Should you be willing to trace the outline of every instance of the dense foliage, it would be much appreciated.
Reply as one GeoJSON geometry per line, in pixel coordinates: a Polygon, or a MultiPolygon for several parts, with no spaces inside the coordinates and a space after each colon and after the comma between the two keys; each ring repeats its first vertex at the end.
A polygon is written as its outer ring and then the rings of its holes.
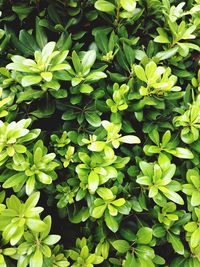
{"type": "Polygon", "coordinates": [[[200,141],[199,137],[200,123],[200,0],[124,0],[0,0],[0,141],[0,267],[90,267],[94,266],[111,267],[200,267],[200,141]]]}

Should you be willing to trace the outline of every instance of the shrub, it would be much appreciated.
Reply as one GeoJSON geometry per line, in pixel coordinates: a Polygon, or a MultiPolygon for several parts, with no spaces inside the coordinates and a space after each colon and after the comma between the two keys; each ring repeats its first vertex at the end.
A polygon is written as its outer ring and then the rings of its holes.
{"type": "Polygon", "coordinates": [[[152,0],[24,0],[12,1],[0,0],[0,27],[0,180],[0,267],[90,267],[94,266],[111,267],[200,267],[200,142],[199,138],[200,120],[200,37],[200,1],[152,0]]]}

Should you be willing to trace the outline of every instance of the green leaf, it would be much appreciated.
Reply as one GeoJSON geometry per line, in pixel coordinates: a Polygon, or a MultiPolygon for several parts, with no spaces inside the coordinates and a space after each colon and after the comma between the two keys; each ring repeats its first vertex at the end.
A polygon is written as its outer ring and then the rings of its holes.
{"type": "Polygon", "coordinates": [[[199,206],[200,204],[200,192],[198,191],[194,191],[192,194],[191,201],[191,205],[194,206],[199,206]]]}
{"type": "Polygon", "coordinates": [[[43,241],[45,244],[50,246],[55,244],[60,240],[61,236],[57,235],[49,235],[48,237],[43,240],[43,241]]]}
{"type": "Polygon", "coordinates": [[[101,120],[100,116],[94,113],[87,113],[86,112],[85,117],[88,123],[94,127],[99,127],[101,124],[101,120]]]}
{"type": "Polygon", "coordinates": [[[181,255],[185,254],[184,253],[184,248],[183,243],[182,243],[180,238],[170,232],[168,232],[167,238],[168,242],[170,242],[171,243],[173,248],[175,251],[176,252],[181,255]]]}
{"type": "Polygon", "coordinates": [[[76,73],[80,73],[82,71],[82,67],[79,57],[75,51],[73,51],[72,54],[72,59],[73,65],[75,69],[76,73]]]}
{"type": "Polygon", "coordinates": [[[145,73],[148,80],[151,79],[153,78],[151,77],[154,77],[156,71],[158,71],[158,69],[156,63],[154,61],[150,61],[145,67],[145,73]]]}
{"type": "Polygon", "coordinates": [[[136,180],[136,182],[142,185],[149,185],[150,186],[152,182],[149,176],[141,176],[143,177],[138,177],[136,180]]]}
{"type": "Polygon", "coordinates": [[[40,192],[36,192],[34,193],[26,200],[25,205],[26,210],[28,210],[34,208],[37,204],[39,200],[40,196],[40,192]]]}
{"type": "Polygon", "coordinates": [[[104,53],[102,54],[107,54],[108,50],[108,39],[106,35],[102,30],[101,32],[97,32],[95,35],[95,40],[99,49],[104,53]]]}
{"type": "Polygon", "coordinates": [[[33,191],[35,187],[35,177],[34,176],[30,176],[27,181],[26,184],[26,193],[27,195],[31,195],[31,194],[33,191]]]}
{"type": "Polygon", "coordinates": [[[92,194],[95,193],[95,192],[97,189],[99,185],[99,176],[96,172],[92,171],[91,171],[88,177],[88,188],[92,194]]]}
{"type": "Polygon", "coordinates": [[[151,198],[154,198],[158,193],[158,188],[154,186],[153,186],[151,187],[150,188],[148,196],[151,198]]]}
{"type": "Polygon", "coordinates": [[[45,93],[42,91],[37,91],[31,88],[27,88],[26,91],[23,92],[18,94],[18,98],[16,102],[19,103],[23,102],[24,101],[33,101],[31,100],[36,99],[42,97],[42,95],[45,93]]]}
{"type": "Polygon", "coordinates": [[[99,152],[103,150],[104,150],[105,146],[106,148],[106,143],[102,141],[94,141],[96,142],[92,142],[88,147],[89,150],[99,152]]]}
{"type": "Polygon", "coordinates": [[[141,80],[145,82],[147,82],[147,80],[144,69],[139,65],[136,65],[138,66],[134,66],[136,67],[134,68],[136,76],[141,80]]]}
{"type": "Polygon", "coordinates": [[[31,12],[34,8],[25,4],[21,3],[23,4],[14,5],[12,6],[12,10],[16,13],[21,21],[27,17],[31,12]]]}
{"type": "Polygon", "coordinates": [[[167,198],[180,205],[184,205],[184,201],[181,196],[177,193],[168,189],[168,188],[161,186],[159,186],[159,190],[163,192],[163,193],[167,198]]]}
{"type": "Polygon", "coordinates": [[[156,55],[156,57],[160,60],[165,60],[169,58],[170,58],[176,54],[179,49],[179,47],[175,46],[175,47],[162,52],[158,52],[156,55]]]}
{"type": "Polygon", "coordinates": [[[141,170],[142,170],[143,174],[148,177],[152,177],[154,172],[154,169],[153,164],[148,163],[144,161],[140,161],[139,165],[141,170]]]}
{"type": "Polygon", "coordinates": [[[42,80],[42,77],[40,76],[35,76],[27,75],[29,76],[24,76],[21,81],[22,86],[25,87],[30,86],[35,84],[39,84],[42,80]]]}
{"type": "Polygon", "coordinates": [[[162,138],[162,145],[165,147],[167,145],[171,138],[171,133],[169,130],[165,132],[162,138]]]}
{"type": "Polygon", "coordinates": [[[36,40],[41,49],[46,45],[48,40],[44,31],[43,27],[41,26],[40,25],[40,18],[38,17],[36,17],[36,28],[35,26],[36,32],[36,40]]]}
{"type": "Polygon", "coordinates": [[[165,236],[166,232],[165,228],[161,225],[154,225],[153,228],[153,235],[158,238],[161,238],[165,236]]]}
{"type": "Polygon", "coordinates": [[[114,240],[116,241],[112,242],[112,246],[120,253],[126,253],[130,248],[130,246],[128,242],[124,240],[114,240]]]}
{"type": "Polygon", "coordinates": [[[159,37],[158,35],[155,39],[154,37],[154,42],[163,43],[170,43],[169,38],[168,40],[168,36],[166,32],[163,28],[159,27],[158,29],[157,27],[157,30],[159,34],[159,37]]]}
{"type": "Polygon", "coordinates": [[[107,1],[101,0],[99,0],[95,2],[95,8],[100,11],[105,12],[109,12],[107,13],[111,12],[114,12],[115,8],[115,6],[111,3],[107,1]]]}
{"type": "Polygon", "coordinates": [[[149,135],[150,139],[157,145],[159,146],[160,139],[158,131],[155,129],[153,130],[149,133],[149,135]]]}
{"type": "Polygon", "coordinates": [[[3,185],[3,188],[7,188],[14,187],[18,185],[22,184],[26,181],[26,177],[25,175],[21,173],[17,173],[6,180],[3,185]]]}
{"type": "Polygon", "coordinates": [[[124,267],[137,266],[138,265],[138,261],[135,259],[135,255],[130,253],[127,253],[126,255],[126,259],[124,263],[124,267]]]}
{"type": "Polygon", "coordinates": [[[41,267],[42,267],[43,263],[43,256],[41,251],[37,248],[34,254],[33,255],[32,257],[31,255],[30,262],[30,267],[36,267],[34,266],[41,267]]]}
{"type": "Polygon", "coordinates": [[[116,233],[118,231],[119,225],[115,217],[112,217],[109,212],[106,212],[105,215],[105,221],[107,226],[112,232],[116,233]]]}
{"type": "Polygon", "coordinates": [[[70,120],[74,120],[72,119],[76,118],[77,114],[72,110],[68,109],[70,110],[67,110],[67,111],[63,113],[62,118],[64,120],[68,120],[66,121],[70,120]]]}
{"type": "Polygon", "coordinates": [[[172,154],[179,158],[188,159],[193,159],[194,157],[193,153],[188,149],[180,147],[178,147],[174,150],[176,151],[172,154]]]}
{"type": "Polygon", "coordinates": [[[119,198],[119,199],[112,201],[112,205],[119,207],[124,205],[126,202],[124,198],[119,198]]]}
{"type": "Polygon", "coordinates": [[[192,233],[193,232],[198,228],[198,226],[196,222],[190,222],[188,223],[184,226],[184,228],[185,230],[192,233]]]}
{"type": "Polygon", "coordinates": [[[107,206],[105,205],[107,204],[103,204],[103,205],[98,206],[93,209],[92,212],[92,217],[96,218],[97,219],[102,217],[104,213],[104,211],[105,211],[107,206]]]}
{"type": "Polygon", "coordinates": [[[154,40],[155,42],[162,43],[170,43],[169,39],[165,36],[157,36],[154,40]]]}
{"type": "Polygon", "coordinates": [[[85,53],[82,59],[83,73],[92,67],[96,59],[96,51],[94,50],[90,50],[86,52],[85,53]]]}
{"type": "Polygon", "coordinates": [[[35,40],[31,34],[30,34],[25,30],[21,30],[19,34],[19,40],[28,48],[33,52],[38,49],[37,42],[36,44],[35,40]]]}
{"type": "Polygon", "coordinates": [[[141,227],[137,233],[136,235],[137,237],[137,243],[140,244],[149,244],[151,242],[153,234],[153,230],[151,228],[147,227],[141,227]]]}
{"type": "Polygon", "coordinates": [[[194,248],[198,246],[200,242],[200,228],[197,228],[192,234],[190,242],[191,243],[191,247],[194,248]]]}
{"type": "Polygon", "coordinates": [[[85,94],[89,94],[90,93],[94,90],[93,87],[88,84],[81,84],[80,87],[80,92],[85,94]]]}
{"type": "Polygon", "coordinates": [[[48,82],[50,82],[52,80],[53,76],[54,75],[50,72],[43,72],[40,74],[43,79],[48,82]]]}
{"type": "Polygon", "coordinates": [[[26,222],[27,226],[33,231],[38,232],[42,232],[46,230],[47,226],[44,222],[39,219],[30,219],[32,218],[26,220],[26,222]]]}
{"type": "Polygon", "coordinates": [[[120,141],[124,143],[133,144],[139,144],[141,142],[139,138],[136,136],[132,135],[128,135],[126,136],[120,137],[119,140],[120,141]]]}
{"type": "Polygon", "coordinates": [[[56,43],[52,41],[50,42],[49,42],[43,47],[42,52],[42,57],[44,61],[46,61],[48,57],[52,54],[55,48],[56,44],[56,43]]]}
{"type": "Polygon", "coordinates": [[[90,74],[86,77],[86,81],[93,82],[98,81],[98,80],[106,78],[107,76],[104,72],[100,71],[92,71],[94,72],[90,72],[90,74]]]}
{"type": "Polygon", "coordinates": [[[97,191],[97,193],[102,199],[107,200],[111,200],[115,197],[114,196],[111,190],[107,188],[101,187],[99,187],[97,191]]]}
{"type": "Polygon", "coordinates": [[[52,183],[52,179],[51,176],[43,172],[39,172],[38,174],[38,178],[41,183],[46,184],[51,184],[52,183]]]}
{"type": "Polygon", "coordinates": [[[133,12],[135,10],[136,4],[136,0],[120,0],[120,3],[123,8],[127,11],[129,12],[133,12]]]}

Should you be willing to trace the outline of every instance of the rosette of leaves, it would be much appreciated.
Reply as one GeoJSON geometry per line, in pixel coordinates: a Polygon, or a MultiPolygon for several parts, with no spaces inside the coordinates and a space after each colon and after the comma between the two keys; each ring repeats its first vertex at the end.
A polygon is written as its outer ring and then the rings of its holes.
{"type": "Polygon", "coordinates": [[[133,45],[137,43],[139,38],[135,38],[130,42],[131,41],[127,38],[128,36],[128,32],[125,33],[122,38],[125,38],[126,41],[123,44],[123,46],[118,45],[118,43],[116,43],[117,49],[117,51],[113,60],[113,64],[117,64],[119,68],[115,69],[110,68],[106,71],[109,75],[112,82],[120,83],[120,84],[125,82],[128,81],[128,85],[131,89],[133,85],[134,70],[135,56],[136,52],[134,48],[133,49],[133,45]]]}
{"type": "Polygon", "coordinates": [[[160,208],[156,205],[152,210],[151,214],[158,218],[159,222],[152,227],[154,237],[157,238],[157,244],[160,245],[160,240],[166,240],[172,247],[174,251],[175,252],[180,255],[184,255],[186,257],[188,251],[187,250],[185,246],[185,240],[182,235],[184,226],[191,220],[191,215],[192,214],[188,213],[184,210],[177,209],[177,207],[174,202],[167,202],[167,203],[164,207],[160,208]]]}
{"type": "Polygon", "coordinates": [[[191,256],[189,252],[188,252],[186,256],[184,257],[176,257],[172,262],[170,265],[170,267],[182,267],[180,266],[184,267],[191,266],[200,267],[200,263],[198,259],[193,256],[193,255],[191,256]]]}
{"type": "Polygon", "coordinates": [[[145,86],[141,85],[139,89],[139,91],[140,95],[144,97],[147,96],[153,96],[162,97],[167,95],[172,92],[177,92],[181,90],[181,87],[175,85],[177,81],[177,77],[175,75],[171,75],[171,71],[170,67],[166,68],[162,66],[157,66],[155,62],[151,61],[143,68],[141,65],[136,65],[134,68],[135,74],[139,80],[140,80],[146,84],[145,86]]]}
{"type": "Polygon", "coordinates": [[[16,245],[22,238],[26,230],[30,230],[34,232],[43,232],[46,228],[46,224],[40,218],[40,214],[44,209],[36,206],[39,200],[40,194],[39,192],[36,192],[27,199],[25,203],[21,202],[14,194],[9,198],[6,199],[6,208],[1,212],[0,217],[0,229],[2,232],[2,236],[5,241],[10,242],[12,246],[16,245]]]}
{"type": "Polygon", "coordinates": [[[66,267],[70,265],[70,264],[66,256],[67,252],[64,251],[63,246],[59,245],[56,245],[52,250],[52,254],[50,262],[53,264],[53,267],[66,267]]]}
{"type": "Polygon", "coordinates": [[[25,144],[30,141],[36,139],[40,133],[40,130],[38,129],[31,130],[27,129],[31,123],[31,119],[23,119],[17,122],[13,121],[10,123],[0,121],[0,165],[2,165],[6,162],[9,157],[13,157],[16,154],[22,154],[26,152],[27,150],[26,145],[25,147],[24,142],[25,144]]]}
{"type": "Polygon", "coordinates": [[[118,39],[117,35],[112,31],[109,38],[108,37],[104,32],[105,31],[97,31],[95,34],[95,38],[96,44],[100,51],[101,55],[101,59],[109,63],[113,61],[114,57],[118,51],[117,43],[118,39]]]}
{"type": "Polygon", "coordinates": [[[25,184],[25,190],[27,195],[30,195],[36,188],[41,187],[41,184],[46,185],[51,184],[53,179],[54,180],[58,177],[54,169],[60,165],[54,160],[56,156],[55,153],[46,153],[48,152],[42,141],[43,140],[38,140],[35,144],[33,148],[33,153],[26,151],[26,154],[22,155],[23,154],[17,154],[13,156],[13,161],[6,165],[10,172],[7,169],[1,177],[1,181],[4,181],[3,188],[13,188],[15,192],[20,191],[25,184]]]}
{"type": "MultiPolygon", "coordinates": [[[[46,9],[41,8],[42,12],[39,17],[39,22],[41,21],[44,23],[38,23],[42,26],[47,29],[50,29],[51,32],[60,34],[61,33],[66,33],[67,29],[73,25],[78,25],[79,22],[80,24],[80,17],[79,19],[80,14],[87,6],[91,7],[91,1],[87,2],[85,2],[83,6],[81,2],[75,0],[63,1],[57,0],[54,2],[47,2],[46,7],[46,9]],[[65,20],[67,16],[68,20],[65,20]]],[[[92,13],[91,16],[97,17],[93,13],[90,9],[86,9],[88,10],[87,19],[89,19],[89,14],[92,13]]],[[[77,33],[77,36],[76,40],[82,39],[81,38],[83,33],[81,32],[80,37],[77,33]]],[[[39,5],[37,1],[39,0],[34,0],[36,3],[37,8],[39,5]]],[[[78,33],[80,33],[79,29],[78,33]]]]}
{"type": "Polygon", "coordinates": [[[9,102],[13,101],[12,100],[11,97],[7,96],[9,97],[4,97],[3,95],[3,91],[1,87],[0,90],[0,118],[6,117],[7,116],[9,112],[8,110],[8,106],[9,102]]]}
{"type": "Polygon", "coordinates": [[[8,64],[6,68],[15,72],[19,75],[20,82],[23,87],[26,87],[34,85],[38,85],[45,91],[49,89],[55,90],[59,90],[60,86],[59,80],[65,80],[64,76],[67,76],[66,70],[70,70],[70,66],[65,60],[69,51],[65,50],[61,51],[55,50],[56,44],[55,42],[49,42],[43,47],[42,51],[38,50],[34,52],[34,59],[31,59],[16,55],[11,58],[13,62],[8,64]],[[58,74],[59,71],[59,76],[58,74]]]}
{"type": "Polygon", "coordinates": [[[130,212],[130,206],[128,202],[123,198],[117,198],[118,188],[115,186],[110,189],[104,187],[100,187],[97,189],[97,193],[99,197],[94,199],[93,206],[91,212],[91,216],[96,219],[98,219],[103,218],[108,228],[113,232],[117,232],[117,231],[119,227],[119,222],[120,214],[128,215],[130,212]]]}
{"type": "Polygon", "coordinates": [[[75,198],[77,189],[76,190],[72,190],[72,189],[66,182],[61,184],[60,184],[56,186],[56,190],[57,194],[55,197],[57,200],[58,198],[57,207],[60,208],[64,208],[69,204],[75,203],[73,202],[75,201],[74,198],[75,198]]]}
{"type": "Polygon", "coordinates": [[[99,0],[95,2],[95,8],[100,11],[103,12],[107,13],[111,15],[115,18],[116,18],[115,22],[116,24],[120,23],[120,20],[127,19],[132,19],[140,10],[139,11],[136,7],[137,3],[137,0],[124,0],[114,1],[114,3],[111,2],[106,0],[99,0]]]}
{"type": "MultiPolygon", "coordinates": [[[[64,31],[65,29],[63,23],[61,19],[65,13],[69,15],[72,18],[79,14],[82,11],[80,2],[75,0],[71,0],[67,1],[58,1],[50,3],[48,11],[48,13],[51,15],[53,12],[54,16],[51,16],[51,18],[55,24],[54,28],[58,31],[64,31]],[[56,13],[56,17],[55,15],[56,13]],[[57,21],[56,19],[57,17],[57,21]]],[[[87,5],[87,3],[84,4],[87,5]]]]}
{"type": "Polygon", "coordinates": [[[168,227],[170,227],[173,223],[179,219],[179,215],[178,217],[179,212],[177,210],[176,204],[172,202],[167,202],[161,210],[160,207],[156,206],[154,208],[156,211],[158,215],[158,219],[160,223],[162,223],[168,227]]]}
{"type": "MultiPolygon", "coordinates": [[[[82,95],[78,94],[80,95],[75,95],[71,97],[70,101],[71,105],[66,105],[65,103],[61,103],[62,107],[61,111],[65,111],[64,112],[62,116],[62,119],[66,121],[65,127],[68,132],[72,132],[70,131],[76,129],[75,125],[78,123],[79,127],[80,125],[80,129],[83,128],[88,127],[87,124],[88,124],[92,127],[98,128],[101,124],[101,120],[100,116],[102,112],[98,110],[96,110],[94,103],[91,104],[90,102],[83,105],[78,105],[82,98],[82,95]],[[76,123],[75,123],[73,128],[71,128],[69,123],[75,120],[78,122],[76,123]]],[[[73,132],[75,136],[77,135],[76,131],[73,131],[73,132]]]]}
{"type": "Polygon", "coordinates": [[[85,138],[82,140],[85,144],[89,144],[87,146],[90,151],[99,152],[103,151],[112,158],[114,155],[114,151],[112,147],[116,149],[120,146],[120,143],[134,144],[138,144],[140,143],[140,139],[136,136],[135,135],[131,135],[121,136],[123,135],[119,133],[121,129],[122,125],[121,123],[115,123],[104,120],[101,124],[102,124],[103,128],[105,129],[106,135],[104,139],[106,141],[98,140],[98,136],[94,135],[91,135],[89,140],[85,138]]]}
{"type": "Polygon", "coordinates": [[[68,133],[65,131],[64,131],[61,136],[60,138],[57,134],[52,134],[51,137],[52,146],[54,147],[55,152],[61,154],[59,155],[64,156],[66,153],[66,148],[69,143],[70,143],[70,138],[69,140],[68,133]]]}
{"type": "Polygon", "coordinates": [[[200,98],[198,97],[196,102],[195,102],[192,104],[190,104],[188,109],[179,116],[176,116],[173,120],[175,127],[180,127],[182,128],[181,133],[181,138],[184,143],[189,144],[193,143],[194,142],[199,139],[200,120],[200,105],[199,100],[200,98]]]}
{"type": "Polygon", "coordinates": [[[0,77],[0,116],[3,122],[0,137],[0,144],[5,162],[0,158],[0,180],[4,183],[5,191],[0,192],[0,226],[8,219],[0,230],[1,240],[0,265],[10,267],[21,266],[64,267],[68,266],[139,267],[200,267],[199,244],[199,159],[200,147],[197,110],[192,115],[188,112],[194,104],[198,109],[199,79],[199,57],[200,0],[192,0],[183,2],[176,0],[91,0],[87,1],[65,0],[49,0],[11,1],[1,0],[0,5],[1,12],[0,49],[1,60],[0,77]],[[57,228],[68,251],[58,245],[53,245],[60,237],[42,237],[47,230],[46,217],[43,222],[37,205],[26,212],[23,205],[26,200],[26,185],[29,191],[40,190],[46,214],[50,208],[54,215],[57,202],[58,214],[53,227],[57,228]],[[27,137],[30,132],[10,140],[6,131],[12,122],[12,127],[25,133],[28,129],[41,128],[42,132],[40,138],[46,145],[51,136],[50,148],[40,147],[43,153],[34,151],[35,139],[38,135],[33,130],[34,138],[27,137]],[[12,211],[4,201],[5,195],[10,196],[13,190],[22,202],[19,209],[17,200],[12,198],[12,211]],[[17,124],[24,116],[33,118],[33,126],[22,127],[17,124]],[[39,62],[42,58],[43,48],[47,48],[47,54],[51,53],[43,66],[39,62]],[[51,165],[58,164],[59,179],[54,180],[54,167],[51,174],[51,165]],[[11,62],[21,65],[21,70],[4,67],[11,62]],[[44,162],[50,151],[55,151],[56,157],[44,162]],[[24,222],[22,238],[15,244],[15,236],[22,232],[21,227],[24,222]],[[88,240],[75,245],[74,240],[83,236],[88,240]],[[39,219],[30,227],[30,219],[39,219]],[[6,188],[12,176],[12,187],[6,188]],[[62,62],[54,63],[59,57],[62,62]],[[16,144],[23,146],[12,149],[16,144]],[[40,172],[47,174],[39,177],[40,172]],[[38,220],[44,223],[41,227],[38,220]],[[9,59],[13,57],[15,62],[9,59]]]}
{"type": "MultiPolygon", "coordinates": [[[[49,234],[51,229],[51,216],[46,216],[43,221],[46,225],[46,229],[44,231],[40,232],[25,232],[24,235],[24,239],[18,247],[17,252],[19,256],[18,257],[18,265],[19,267],[34,266],[42,267],[46,262],[46,260],[48,265],[48,259],[51,259],[52,255],[52,246],[56,244],[60,239],[61,237],[58,235],[49,234]]],[[[67,264],[68,262],[67,261],[65,266],[69,266],[67,264]]]]}
{"type": "Polygon", "coordinates": [[[178,146],[179,142],[179,139],[177,138],[172,138],[170,130],[167,130],[163,135],[161,140],[159,133],[155,128],[153,131],[149,132],[149,137],[154,144],[155,145],[148,145],[150,144],[145,145],[143,149],[146,155],[151,156],[155,154],[160,154],[158,155],[165,154],[170,154],[179,158],[188,159],[193,159],[194,157],[193,153],[188,149],[186,148],[180,147],[178,146]]]}
{"type": "Polygon", "coordinates": [[[187,195],[189,199],[188,204],[191,204],[192,207],[195,207],[200,205],[200,177],[198,168],[193,168],[195,169],[189,169],[186,174],[186,178],[188,183],[184,183],[182,187],[183,187],[182,191],[187,195]]]}
{"type": "Polygon", "coordinates": [[[129,237],[128,241],[123,239],[117,239],[112,242],[111,243],[114,248],[117,252],[117,256],[123,255],[125,259],[123,261],[122,266],[123,266],[127,267],[132,265],[133,264],[138,267],[149,266],[153,267],[157,266],[157,264],[161,265],[165,265],[165,260],[161,257],[155,254],[154,249],[152,248],[154,245],[153,235],[153,231],[152,229],[148,227],[143,226],[137,231],[136,235],[129,236],[129,237]]]}
{"type": "Polygon", "coordinates": [[[197,28],[195,24],[191,20],[188,24],[184,19],[179,24],[178,19],[186,15],[192,15],[199,12],[199,7],[193,8],[189,11],[183,11],[183,7],[185,4],[185,2],[180,3],[179,5],[170,7],[170,2],[166,1],[163,6],[163,13],[168,15],[164,17],[167,25],[163,28],[159,27],[158,26],[157,31],[159,35],[155,37],[154,41],[165,45],[165,52],[161,52],[156,55],[160,58],[163,59],[170,57],[174,55],[178,52],[180,56],[184,57],[188,56],[190,49],[200,51],[199,46],[190,41],[196,38],[196,34],[195,32],[197,28]]]}
{"type": "Polygon", "coordinates": [[[6,100],[7,104],[6,107],[10,110],[12,111],[13,110],[16,108],[16,104],[14,100],[15,98],[16,93],[21,90],[21,86],[15,83],[15,79],[12,76],[11,71],[10,71],[4,67],[0,67],[0,86],[1,88],[0,93],[2,100],[5,98],[10,98],[10,100],[8,103],[6,100]]]}
{"type": "Polygon", "coordinates": [[[28,3],[18,3],[18,5],[13,5],[12,8],[13,13],[18,17],[20,21],[22,21],[30,15],[30,14],[34,9],[34,7],[36,3],[36,1],[31,1],[28,3]]]}
{"type": "MultiPolygon", "coordinates": [[[[82,93],[87,94],[91,93],[94,89],[91,84],[107,77],[107,75],[101,70],[103,69],[104,71],[105,67],[98,69],[91,70],[91,69],[95,63],[96,59],[96,51],[94,50],[90,50],[86,52],[83,51],[78,54],[74,51],[72,52],[72,56],[71,56],[73,67],[68,70],[68,79],[71,81],[72,87],[78,86],[79,91],[82,93]]],[[[72,92],[75,92],[75,89],[72,88],[72,92]]]]}
{"type": "Polygon", "coordinates": [[[126,96],[129,90],[129,86],[128,86],[125,84],[124,84],[119,87],[119,86],[116,82],[113,87],[113,99],[108,99],[106,100],[106,104],[110,107],[111,111],[111,112],[115,113],[119,111],[126,110],[128,107],[126,96]]]}
{"type": "Polygon", "coordinates": [[[87,191],[84,190],[88,189],[90,193],[90,194],[94,194],[97,189],[99,186],[104,184],[110,180],[115,180],[118,176],[119,174],[118,169],[122,169],[128,163],[129,159],[128,157],[123,158],[115,156],[111,158],[107,156],[103,153],[92,153],[90,157],[88,154],[83,152],[79,152],[78,155],[82,163],[78,164],[76,167],[76,171],[80,180],[80,191],[83,193],[80,195],[85,195],[87,191]]]}
{"type": "Polygon", "coordinates": [[[73,158],[75,150],[75,147],[71,146],[68,146],[67,150],[66,151],[65,157],[63,158],[61,158],[61,160],[63,163],[64,168],[67,168],[69,166],[70,162],[74,162],[73,158]]]}
{"type": "Polygon", "coordinates": [[[75,151],[75,147],[70,145],[68,145],[71,141],[68,136],[68,133],[65,131],[64,131],[61,136],[60,138],[55,134],[51,135],[51,139],[53,147],[54,147],[54,151],[61,156],[60,158],[63,163],[64,168],[67,168],[71,161],[72,163],[75,151]]]}
{"type": "Polygon", "coordinates": [[[181,190],[181,184],[177,181],[172,179],[175,173],[176,169],[176,165],[171,163],[169,159],[165,156],[166,157],[159,157],[157,163],[148,163],[142,160],[139,164],[140,168],[142,172],[138,176],[136,182],[142,186],[146,190],[148,190],[148,197],[153,199],[158,205],[162,207],[166,205],[168,199],[180,205],[184,204],[182,197],[176,192],[181,190]]]}
{"type": "Polygon", "coordinates": [[[92,253],[90,252],[90,248],[87,243],[87,240],[84,236],[81,240],[79,237],[76,241],[76,245],[75,249],[71,249],[67,251],[69,257],[72,261],[71,267],[78,267],[85,266],[92,267],[95,265],[101,264],[104,260],[105,259],[101,256],[95,254],[97,253],[92,253]]]}
{"type": "Polygon", "coordinates": [[[186,3],[182,2],[176,6],[175,5],[169,6],[165,5],[164,7],[169,13],[169,17],[170,21],[175,22],[173,21],[177,21],[180,18],[187,15],[190,15],[191,13],[190,11],[184,12],[184,10],[183,9],[186,3]]]}
{"type": "Polygon", "coordinates": [[[7,267],[10,265],[7,265],[7,260],[6,262],[7,257],[13,258],[11,257],[15,258],[16,253],[16,249],[12,247],[8,248],[1,248],[0,251],[0,266],[3,267],[7,267]]]}
{"type": "Polygon", "coordinates": [[[188,240],[192,254],[199,260],[200,260],[200,224],[199,226],[200,218],[200,209],[196,207],[194,209],[193,216],[193,220],[187,223],[184,227],[184,228],[186,231],[186,239],[188,240]]]}

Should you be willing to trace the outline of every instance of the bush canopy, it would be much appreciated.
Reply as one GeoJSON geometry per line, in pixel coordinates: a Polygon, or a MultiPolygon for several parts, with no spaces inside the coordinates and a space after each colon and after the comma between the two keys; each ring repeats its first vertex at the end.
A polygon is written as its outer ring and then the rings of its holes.
{"type": "Polygon", "coordinates": [[[0,0],[0,186],[0,267],[120,267],[200,267],[200,76],[200,0],[124,0],[0,0]]]}

